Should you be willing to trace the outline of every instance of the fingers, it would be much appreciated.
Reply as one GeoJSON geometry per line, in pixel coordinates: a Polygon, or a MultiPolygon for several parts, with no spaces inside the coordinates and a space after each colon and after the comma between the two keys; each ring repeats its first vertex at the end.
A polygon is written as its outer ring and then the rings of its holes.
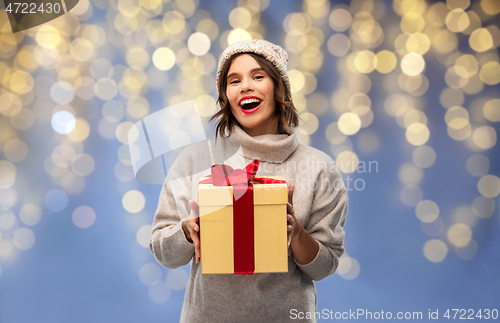
{"type": "Polygon", "coordinates": [[[197,203],[193,200],[189,200],[189,202],[188,202],[192,212],[196,213],[198,216],[199,212],[199,207],[197,203]]]}
{"type": "Polygon", "coordinates": [[[195,232],[192,236],[193,243],[195,247],[195,257],[196,263],[199,263],[201,257],[200,242],[199,237],[197,232],[195,232]]]}

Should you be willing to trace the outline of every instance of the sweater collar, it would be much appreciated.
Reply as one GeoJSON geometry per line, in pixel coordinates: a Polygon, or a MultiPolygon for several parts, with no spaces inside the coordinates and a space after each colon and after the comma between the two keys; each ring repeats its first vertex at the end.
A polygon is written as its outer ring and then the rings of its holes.
{"type": "Polygon", "coordinates": [[[249,135],[237,124],[235,124],[231,133],[230,137],[239,141],[241,148],[237,153],[249,159],[257,159],[260,161],[275,163],[283,163],[296,149],[299,143],[299,137],[297,129],[293,126],[290,126],[288,132],[284,130],[280,131],[280,134],[266,134],[253,137],[249,135]]]}

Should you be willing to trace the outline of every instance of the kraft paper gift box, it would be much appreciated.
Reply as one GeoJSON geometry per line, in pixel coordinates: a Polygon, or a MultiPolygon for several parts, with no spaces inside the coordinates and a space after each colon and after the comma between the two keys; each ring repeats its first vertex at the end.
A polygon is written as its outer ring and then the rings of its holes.
{"type": "Polygon", "coordinates": [[[272,272],[288,272],[287,218],[288,188],[283,176],[254,177],[260,163],[255,160],[244,169],[233,170],[229,165],[213,165],[211,174],[201,179],[198,186],[198,194],[201,256],[201,266],[203,274],[246,274],[272,272]]]}

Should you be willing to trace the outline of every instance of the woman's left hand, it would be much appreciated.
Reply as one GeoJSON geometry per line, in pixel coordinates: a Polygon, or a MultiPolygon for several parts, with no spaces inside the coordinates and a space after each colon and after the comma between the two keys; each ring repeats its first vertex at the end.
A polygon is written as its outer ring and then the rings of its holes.
{"type": "Polygon", "coordinates": [[[288,193],[287,216],[287,243],[289,248],[292,241],[298,238],[299,233],[302,226],[300,222],[296,218],[294,213],[293,204],[293,194],[295,185],[291,183],[288,187],[288,193]]]}

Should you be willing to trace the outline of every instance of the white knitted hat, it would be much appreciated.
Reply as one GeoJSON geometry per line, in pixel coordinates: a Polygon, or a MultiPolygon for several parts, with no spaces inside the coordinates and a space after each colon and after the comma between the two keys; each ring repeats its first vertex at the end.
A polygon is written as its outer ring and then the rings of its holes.
{"type": "Polygon", "coordinates": [[[220,58],[218,66],[218,70],[216,78],[217,90],[218,91],[222,68],[226,61],[233,55],[238,53],[251,52],[261,55],[273,64],[278,70],[286,86],[290,91],[290,82],[287,73],[287,68],[288,56],[286,51],[281,47],[265,40],[257,39],[245,40],[233,43],[225,49],[220,58]]]}

